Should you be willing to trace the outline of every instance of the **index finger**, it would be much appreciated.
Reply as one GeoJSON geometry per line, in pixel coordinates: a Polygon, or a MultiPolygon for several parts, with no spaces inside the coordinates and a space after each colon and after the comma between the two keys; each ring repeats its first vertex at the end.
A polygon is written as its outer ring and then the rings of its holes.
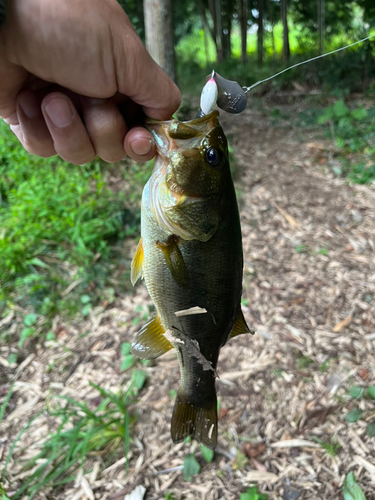
{"type": "Polygon", "coordinates": [[[133,101],[142,106],[145,114],[151,118],[162,120],[170,119],[173,114],[179,107],[181,100],[181,93],[177,86],[167,75],[162,69],[152,58],[143,45],[137,34],[133,30],[125,36],[120,37],[115,43],[116,69],[118,84],[118,90],[122,93],[130,97],[133,101]]]}

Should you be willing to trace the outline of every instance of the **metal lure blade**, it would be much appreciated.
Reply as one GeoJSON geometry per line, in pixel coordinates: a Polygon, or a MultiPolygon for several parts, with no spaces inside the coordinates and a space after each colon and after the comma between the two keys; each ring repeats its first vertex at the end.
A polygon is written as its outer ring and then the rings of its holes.
{"type": "Polygon", "coordinates": [[[235,114],[241,113],[246,107],[247,103],[247,98],[245,93],[241,86],[237,82],[228,80],[222,77],[216,72],[212,72],[212,74],[208,75],[206,82],[212,78],[213,78],[217,85],[218,93],[217,106],[223,110],[230,113],[235,114]]]}

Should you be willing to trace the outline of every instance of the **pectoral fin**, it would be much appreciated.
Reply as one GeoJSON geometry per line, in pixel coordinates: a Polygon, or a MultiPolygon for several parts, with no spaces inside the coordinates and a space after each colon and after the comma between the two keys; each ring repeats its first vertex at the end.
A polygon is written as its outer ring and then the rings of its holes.
{"type": "Polygon", "coordinates": [[[143,249],[143,239],[141,238],[136,248],[132,262],[131,267],[131,281],[133,285],[133,287],[138,280],[138,279],[142,277],[143,271],[144,252],[143,249]]]}
{"type": "Polygon", "coordinates": [[[171,235],[166,242],[160,242],[159,240],[156,244],[158,248],[162,250],[167,264],[171,272],[173,278],[178,285],[182,286],[186,286],[188,283],[188,274],[186,266],[181,252],[178,246],[179,236],[171,235]]]}
{"type": "Polygon", "coordinates": [[[241,308],[239,308],[235,324],[229,336],[228,340],[232,338],[237,336],[237,335],[249,333],[254,334],[254,332],[250,330],[243,315],[241,308]]]}
{"type": "Polygon", "coordinates": [[[164,337],[165,331],[158,316],[156,316],[148,321],[136,335],[132,344],[131,351],[136,356],[143,359],[155,359],[173,348],[172,344],[164,337]]]}

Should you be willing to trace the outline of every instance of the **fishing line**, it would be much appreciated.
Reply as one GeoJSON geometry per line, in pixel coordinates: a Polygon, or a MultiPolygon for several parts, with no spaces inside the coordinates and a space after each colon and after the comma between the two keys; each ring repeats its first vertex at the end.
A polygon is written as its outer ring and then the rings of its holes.
{"type": "Polygon", "coordinates": [[[302,65],[327,56],[346,49],[361,43],[375,37],[375,34],[374,34],[367,37],[346,46],[336,49],[325,54],[320,55],[305,61],[300,62],[289,67],[263,80],[261,80],[252,85],[248,87],[242,87],[245,93],[245,94],[255,87],[276,77],[292,69],[302,65]]]}

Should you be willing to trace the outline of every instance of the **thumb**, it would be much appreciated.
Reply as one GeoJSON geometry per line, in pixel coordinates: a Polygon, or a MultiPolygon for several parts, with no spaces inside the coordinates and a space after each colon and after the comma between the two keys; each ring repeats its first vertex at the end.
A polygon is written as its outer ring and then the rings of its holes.
{"type": "Polygon", "coordinates": [[[145,114],[151,118],[162,120],[170,119],[173,114],[179,107],[181,100],[181,95],[180,91],[176,85],[152,58],[133,29],[126,38],[122,35],[118,43],[114,46],[116,51],[115,56],[118,87],[119,91],[123,94],[130,97],[133,101],[142,106],[145,114]]]}

